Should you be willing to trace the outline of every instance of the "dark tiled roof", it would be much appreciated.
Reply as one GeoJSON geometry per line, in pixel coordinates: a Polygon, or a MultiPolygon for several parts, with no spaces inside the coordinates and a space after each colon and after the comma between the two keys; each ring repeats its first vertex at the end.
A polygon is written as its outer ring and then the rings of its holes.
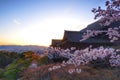
{"type": "Polygon", "coordinates": [[[52,45],[58,45],[61,41],[62,40],[56,39],[52,39],[52,45]]]}
{"type": "Polygon", "coordinates": [[[84,34],[79,31],[65,31],[64,34],[63,40],[67,40],[71,42],[80,42],[80,39],[82,39],[82,35],[84,34]]]}
{"type": "Polygon", "coordinates": [[[101,26],[99,22],[97,21],[89,25],[85,28],[82,30],[80,31],[82,32],[86,32],[86,30],[107,30],[108,27],[111,28],[115,27],[120,26],[120,21],[117,21],[113,23],[108,26],[101,26]]]}

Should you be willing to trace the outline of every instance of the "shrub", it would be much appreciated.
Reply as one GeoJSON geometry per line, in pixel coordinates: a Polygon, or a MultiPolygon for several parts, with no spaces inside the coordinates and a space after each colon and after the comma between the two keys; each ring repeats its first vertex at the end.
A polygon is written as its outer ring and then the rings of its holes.
{"type": "Polygon", "coordinates": [[[109,61],[109,56],[108,56],[103,59],[98,58],[98,59],[90,61],[89,64],[89,66],[96,68],[110,68],[111,67],[109,61]]]}
{"type": "Polygon", "coordinates": [[[4,54],[1,54],[0,52],[0,68],[3,68],[9,64],[12,63],[13,59],[9,57],[4,54]]]}
{"type": "Polygon", "coordinates": [[[3,75],[3,70],[4,69],[0,68],[0,78],[4,77],[3,76],[2,73],[3,75]]]}
{"type": "Polygon", "coordinates": [[[4,73],[3,74],[3,78],[4,76],[5,80],[17,80],[15,79],[19,78],[20,75],[19,74],[20,72],[27,68],[28,68],[28,67],[30,64],[32,60],[27,58],[25,59],[20,59],[22,58],[15,60],[15,61],[6,67],[4,73]]]}
{"type": "Polygon", "coordinates": [[[47,64],[49,63],[48,57],[44,55],[45,56],[39,57],[39,59],[37,60],[38,64],[38,65],[47,64]]]}

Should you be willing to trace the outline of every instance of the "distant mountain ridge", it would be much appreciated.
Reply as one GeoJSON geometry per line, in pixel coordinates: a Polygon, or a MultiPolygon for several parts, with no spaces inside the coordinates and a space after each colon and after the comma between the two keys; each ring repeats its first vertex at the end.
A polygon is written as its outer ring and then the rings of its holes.
{"type": "Polygon", "coordinates": [[[34,45],[27,45],[23,46],[19,45],[1,45],[0,47],[0,51],[3,50],[16,52],[21,53],[27,51],[31,51],[39,53],[42,53],[46,48],[47,50],[47,47],[34,45]]]}

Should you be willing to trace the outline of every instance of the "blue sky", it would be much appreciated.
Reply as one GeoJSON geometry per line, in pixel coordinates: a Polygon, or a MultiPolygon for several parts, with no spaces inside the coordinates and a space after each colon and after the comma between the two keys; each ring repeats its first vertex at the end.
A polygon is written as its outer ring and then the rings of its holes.
{"type": "Polygon", "coordinates": [[[65,30],[76,30],[78,31],[84,28],[89,24],[95,21],[93,18],[94,18],[94,14],[91,11],[92,8],[95,8],[99,6],[103,6],[105,1],[106,0],[0,0],[0,45],[8,45],[12,44],[17,45],[38,45],[49,46],[52,38],[58,39],[62,39],[64,31],[65,30]]]}

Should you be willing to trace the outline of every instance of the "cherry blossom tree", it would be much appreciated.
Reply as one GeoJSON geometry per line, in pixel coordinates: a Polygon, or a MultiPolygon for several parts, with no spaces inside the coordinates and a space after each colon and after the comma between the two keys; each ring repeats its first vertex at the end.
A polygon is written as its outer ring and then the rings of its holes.
{"type": "Polygon", "coordinates": [[[80,50],[78,50],[74,48],[74,50],[72,53],[73,48],[69,49],[55,49],[53,48],[49,49],[47,57],[48,56],[50,58],[55,58],[55,56],[54,57],[50,57],[50,55],[53,56],[51,55],[55,55],[54,54],[51,54],[51,52],[52,50],[52,53],[54,52],[59,52],[59,54],[57,55],[62,56],[68,58],[68,60],[66,61],[64,61],[61,63],[48,68],[48,71],[53,71],[58,69],[63,68],[67,66],[72,65],[75,67],[70,69],[69,68],[68,73],[72,74],[73,73],[81,73],[82,70],[79,67],[79,66],[84,65],[90,65],[99,67],[103,66],[104,67],[119,67],[120,65],[120,50],[117,50],[113,48],[106,48],[102,46],[101,46],[97,48],[92,48],[88,47],[84,49],[80,50]]]}
{"type": "Polygon", "coordinates": [[[120,35],[119,30],[120,32],[120,26],[112,26],[115,28],[111,28],[108,26],[112,23],[120,20],[120,0],[110,0],[105,2],[106,9],[102,9],[100,6],[97,8],[93,8],[92,11],[95,15],[94,19],[98,19],[99,17],[99,22],[101,26],[104,26],[108,28],[109,29],[105,31],[97,30],[99,31],[92,30],[88,30],[85,34],[84,32],[83,39],[79,41],[82,41],[88,39],[91,37],[97,36],[98,34],[102,34],[104,31],[105,35],[108,35],[108,37],[110,40],[110,42],[113,42],[119,39],[120,39],[120,35]]]}

